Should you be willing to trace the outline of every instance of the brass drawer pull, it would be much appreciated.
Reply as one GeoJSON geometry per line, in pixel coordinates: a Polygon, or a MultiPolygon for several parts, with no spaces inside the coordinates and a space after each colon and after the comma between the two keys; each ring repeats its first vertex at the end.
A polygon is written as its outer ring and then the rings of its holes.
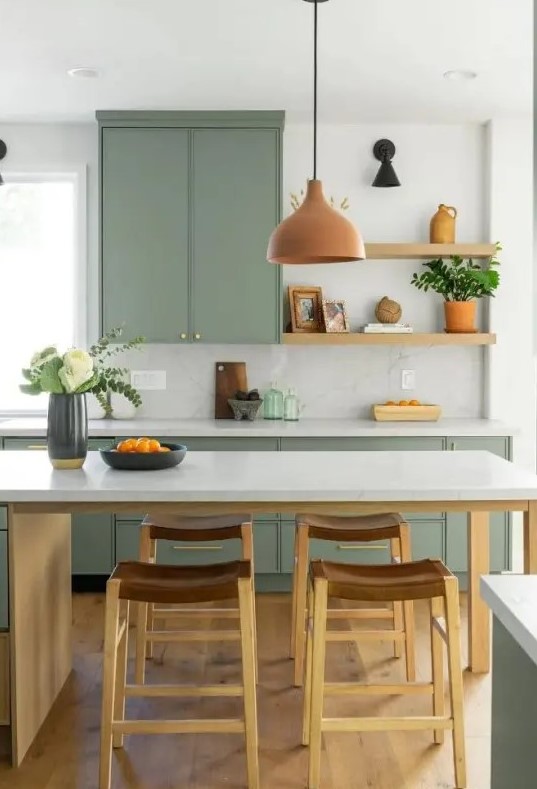
{"type": "Polygon", "coordinates": [[[337,546],[339,550],[387,550],[386,546],[378,545],[351,545],[341,544],[337,546]]]}
{"type": "Polygon", "coordinates": [[[43,445],[29,445],[28,444],[27,449],[32,450],[40,450],[47,449],[47,445],[45,444],[43,445]]]}
{"type": "Polygon", "coordinates": [[[174,550],[191,551],[219,551],[223,550],[223,546],[204,546],[206,545],[198,546],[180,546],[174,545],[173,548],[174,550]]]}

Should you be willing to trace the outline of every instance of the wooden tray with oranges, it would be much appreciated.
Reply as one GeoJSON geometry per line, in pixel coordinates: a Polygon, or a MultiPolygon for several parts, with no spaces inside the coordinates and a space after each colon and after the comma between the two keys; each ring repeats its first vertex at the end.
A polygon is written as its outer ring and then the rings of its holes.
{"type": "Polygon", "coordinates": [[[432,404],[422,404],[419,400],[411,399],[413,400],[388,401],[384,404],[372,405],[372,416],[377,421],[437,421],[441,415],[441,406],[432,404]]]}
{"type": "Polygon", "coordinates": [[[180,464],[186,455],[187,447],[183,445],[171,443],[162,443],[156,439],[147,437],[123,439],[110,449],[100,450],[100,454],[106,464],[115,469],[126,470],[157,470],[174,467],[180,464]]]}

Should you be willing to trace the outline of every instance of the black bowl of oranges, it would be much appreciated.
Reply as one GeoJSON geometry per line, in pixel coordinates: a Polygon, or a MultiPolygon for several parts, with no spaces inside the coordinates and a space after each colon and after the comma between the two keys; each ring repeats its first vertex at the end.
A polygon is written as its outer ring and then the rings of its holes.
{"type": "Polygon", "coordinates": [[[180,444],[161,442],[154,438],[143,437],[139,438],[128,438],[118,442],[115,446],[109,449],[100,450],[101,456],[106,464],[114,469],[127,470],[159,470],[173,467],[180,464],[186,455],[187,447],[180,444]]]}

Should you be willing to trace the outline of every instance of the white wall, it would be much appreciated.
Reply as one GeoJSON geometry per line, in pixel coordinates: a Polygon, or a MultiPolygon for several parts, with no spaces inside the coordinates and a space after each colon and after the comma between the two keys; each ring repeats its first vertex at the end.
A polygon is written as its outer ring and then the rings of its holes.
{"type": "MultiPolygon", "coordinates": [[[[476,125],[398,125],[322,126],[319,135],[319,175],[324,179],[327,193],[339,198],[348,195],[351,205],[349,216],[358,223],[367,241],[427,240],[429,220],[440,201],[458,206],[458,240],[488,240],[488,204],[493,208],[493,240],[500,238],[505,244],[505,276],[512,271],[512,255],[516,258],[517,281],[508,279],[494,306],[503,313],[493,313],[493,328],[499,332],[500,345],[491,351],[491,360],[518,358],[530,364],[529,348],[521,352],[521,328],[526,319],[519,312],[520,288],[526,296],[531,243],[513,195],[528,208],[529,198],[521,167],[527,166],[527,153],[521,153],[526,142],[504,121],[502,137],[476,125]],[[378,165],[370,151],[376,139],[386,136],[394,140],[398,150],[393,163],[403,186],[396,189],[375,189],[370,186],[378,165]],[[489,161],[496,162],[493,179],[487,183],[486,141],[503,152],[489,161]],[[506,189],[510,176],[499,169],[501,161],[507,171],[512,163],[519,169],[516,184],[506,189]],[[516,329],[509,324],[508,311],[517,312],[516,329]]],[[[282,384],[296,386],[310,416],[344,416],[365,415],[371,402],[400,396],[400,369],[409,368],[417,370],[417,398],[441,403],[447,416],[476,416],[483,413],[484,350],[477,348],[302,348],[238,346],[153,346],[136,358],[136,367],[168,370],[168,391],[145,394],[145,413],[163,416],[211,415],[214,361],[221,360],[247,360],[251,386],[265,387],[275,376],[282,384]]],[[[285,282],[321,284],[327,297],[345,297],[354,326],[371,319],[374,302],[386,294],[403,303],[404,318],[420,329],[441,330],[441,299],[422,294],[409,285],[415,262],[375,262],[315,267],[285,267],[285,282]]],[[[3,172],[88,165],[88,178],[90,311],[95,334],[97,298],[97,124],[67,125],[3,125],[0,132],[9,149],[3,172]]],[[[285,132],[284,195],[298,190],[311,173],[311,127],[289,124],[285,132]]],[[[530,402],[535,403],[534,390],[524,377],[525,409],[518,409],[518,395],[506,384],[501,365],[490,379],[505,392],[503,405],[490,403],[491,413],[513,422],[515,412],[527,435],[525,461],[529,463],[534,434],[529,419],[530,402]]]]}

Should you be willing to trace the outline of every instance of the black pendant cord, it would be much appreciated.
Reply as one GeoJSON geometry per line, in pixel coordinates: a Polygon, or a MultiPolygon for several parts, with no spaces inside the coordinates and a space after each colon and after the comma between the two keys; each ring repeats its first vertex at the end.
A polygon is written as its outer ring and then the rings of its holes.
{"type": "Polygon", "coordinates": [[[314,67],[313,71],[314,75],[313,117],[313,179],[316,180],[317,170],[317,56],[318,20],[318,4],[317,0],[314,0],[314,67]]]}

